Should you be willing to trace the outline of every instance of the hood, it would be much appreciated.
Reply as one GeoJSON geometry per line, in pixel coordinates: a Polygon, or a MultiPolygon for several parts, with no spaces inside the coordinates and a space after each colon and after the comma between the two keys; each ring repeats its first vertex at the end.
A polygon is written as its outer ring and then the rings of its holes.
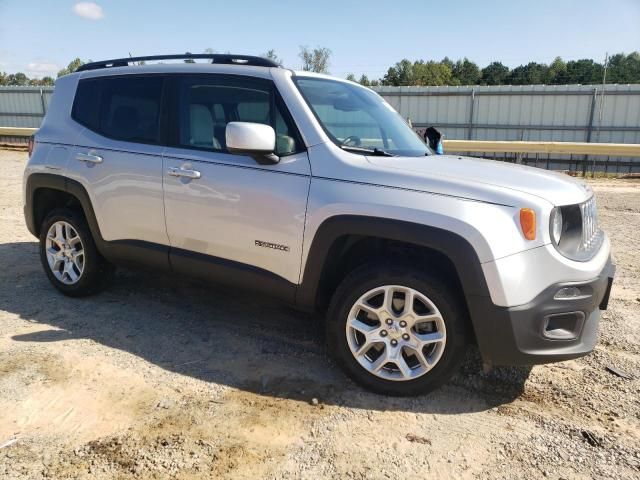
{"type": "Polygon", "coordinates": [[[432,155],[423,157],[367,157],[368,161],[375,166],[429,178],[453,181],[471,182],[480,188],[482,184],[493,187],[515,191],[539,197],[550,202],[555,206],[575,204],[587,200],[592,194],[590,188],[581,182],[564,174],[532,167],[491,160],[451,155],[432,155]]]}

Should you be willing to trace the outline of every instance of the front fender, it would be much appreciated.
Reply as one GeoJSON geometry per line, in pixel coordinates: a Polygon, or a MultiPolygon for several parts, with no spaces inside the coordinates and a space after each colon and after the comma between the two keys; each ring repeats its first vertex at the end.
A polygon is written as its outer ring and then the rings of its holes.
{"type": "Polygon", "coordinates": [[[316,231],[308,253],[303,276],[296,298],[298,305],[309,310],[315,308],[316,297],[326,260],[334,243],[346,235],[352,235],[398,241],[432,249],[446,256],[453,264],[464,291],[464,295],[490,296],[479,259],[471,244],[464,238],[452,232],[429,226],[402,221],[375,217],[351,215],[338,215],[325,220],[316,231]]]}

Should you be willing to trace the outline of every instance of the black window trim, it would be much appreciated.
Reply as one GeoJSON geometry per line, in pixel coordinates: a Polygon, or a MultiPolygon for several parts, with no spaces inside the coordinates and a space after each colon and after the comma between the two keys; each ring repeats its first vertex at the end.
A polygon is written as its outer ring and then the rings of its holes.
{"type": "MultiPolygon", "coordinates": [[[[71,110],[71,118],[77,123],[93,133],[102,137],[121,142],[134,144],[138,144],[160,146],[166,146],[166,132],[163,123],[164,112],[166,111],[165,104],[167,100],[167,79],[168,75],[163,73],[150,73],[148,74],[133,74],[111,75],[103,75],[84,78],[80,79],[75,91],[73,104],[71,110]],[[158,126],[156,134],[156,141],[143,141],[139,140],[133,141],[112,136],[95,130],[81,121],[76,117],[77,95],[81,83],[111,79],[128,78],[148,78],[150,77],[161,77],[163,81],[161,88],[158,117],[158,126]]],[[[100,101],[100,110],[98,114],[99,119],[102,112],[103,104],[102,98],[100,101]]]]}
{"type": "Polygon", "coordinates": [[[297,149],[286,155],[278,155],[282,158],[298,154],[308,151],[303,141],[297,125],[276,85],[272,80],[261,77],[246,75],[207,73],[177,73],[166,75],[165,84],[167,91],[167,100],[163,105],[167,119],[165,145],[172,148],[192,150],[233,155],[226,149],[216,149],[182,144],[179,140],[179,96],[180,80],[184,78],[219,78],[232,81],[246,80],[265,84],[269,91],[270,97],[270,126],[275,129],[275,108],[279,107],[284,120],[292,130],[297,149]]]}

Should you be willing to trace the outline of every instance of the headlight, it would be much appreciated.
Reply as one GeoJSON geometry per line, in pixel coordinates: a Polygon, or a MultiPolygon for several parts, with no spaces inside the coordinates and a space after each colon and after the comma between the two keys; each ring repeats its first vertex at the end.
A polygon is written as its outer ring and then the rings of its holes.
{"type": "Polygon", "coordinates": [[[604,239],[604,235],[598,225],[594,197],[579,204],[557,207],[552,210],[550,217],[549,232],[552,242],[558,251],[566,257],[576,261],[586,261],[592,258],[599,249],[604,239]]]}
{"type": "Polygon", "coordinates": [[[552,210],[550,219],[551,225],[551,233],[553,242],[558,245],[562,236],[563,222],[562,210],[556,207],[552,210]]]}

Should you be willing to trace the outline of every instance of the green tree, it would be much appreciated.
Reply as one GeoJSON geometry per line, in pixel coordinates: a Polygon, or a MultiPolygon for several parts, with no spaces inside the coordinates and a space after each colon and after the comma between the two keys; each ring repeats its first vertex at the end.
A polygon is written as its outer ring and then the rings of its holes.
{"type": "MultiPolygon", "coordinates": [[[[480,69],[477,64],[469,60],[465,56],[465,58],[456,62],[456,63],[449,67],[452,73],[452,84],[463,85],[475,85],[479,84],[482,76],[480,69]]],[[[449,66],[449,63],[445,63],[446,57],[441,63],[444,65],[449,66]]]]}
{"type": "MultiPolygon", "coordinates": [[[[517,85],[540,84],[565,85],[573,83],[588,84],[602,84],[604,69],[603,65],[591,59],[583,59],[566,62],[560,57],[556,57],[549,65],[543,63],[531,62],[519,66],[511,70],[501,62],[495,61],[481,69],[473,62],[466,57],[455,62],[445,56],[440,62],[419,60],[414,62],[405,58],[391,66],[380,80],[369,80],[364,74],[358,82],[369,86],[384,85],[395,86],[430,85],[499,85],[510,84],[517,85]]],[[[608,62],[607,83],[640,83],[640,52],[635,51],[629,54],[619,53],[611,56],[608,62]]],[[[347,78],[352,79],[356,77],[351,75],[347,78]]]]}
{"type": "Polygon", "coordinates": [[[300,46],[299,56],[302,61],[302,70],[306,71],[310,71],[318,73],[329,73],[330,58],[332,53],[330,49],[323,47],[318,47],[312,50],[305,46],[300,46]]]}
{"type": "Polygon", "coordinates": [[[523,85],[544,84],[548,83],[549,75],[549,68],[547,65],[534,62],[531,62],[526,65],[522,65],[512,70],[508,78],[509,82],[514,85],[523,85]]]}
{"type": "Polygon", "coordinates": [[[53,86],[54,84],[54,80],[51,76],[46,76],[40,79],[36,78],[29,79],[29,85],[32,86],[53,86]]]}
{"type": "Polygon", "coordinates": [[[76,58],[70,62],[67,67],[60,70],[57,75],[58,78],[63,76],[74,72],[81,66],[86,62],[82,61],[80,58],[76,58]]]}
{"type": "Polygon", "coordinates": [[[346,78],[347,80],[359,83],[361,85],[369,87],[370,86],[376,86],[380,85],[380,81],[375,79],[374,80],[370,80],[366,74],[362,74],[360,78],[356,80],[356,76],[352,73],[349,73],[346,78]]]}
{"type": "Polygon", "coordinates": [[[0,86],[3,86],[7,84],[7,74],[4,72],[0,71],[0,86]]]}
{"type": "Polygon", "coordinates": [[[449,57],[445,56],[442,60],[441,63],[445,64],[446,65],[453,71],[454,66],[455,64],[449,57]]]}
{"type": "Polygon", "coordinates": [[[449,66],[441,62],[429,61],[425,62],[421,60],[414,63],[413,68],[413,76],[414,76],[412,85],[425,86],[433,86],[450,85],[453,78],[452,71],[449,66]]]}
{"type": "Polygon", "coordinates": [[[610,83],[640,83],[640,52],[633,52],[626,56],[622,53],[611,56],[608,63],[607,82],[610,83]]]}
{"type": "Polygon", "coordinates": [[[481,70],[481,83],[488,85],[500,85],[505,83],[510,73],[509,68],[500,62],[493,62],[481,70]]]}
{"type": "Polygon", "coordinates": [[[413,85],[414,78],[413,71],[413,64],[406,58],[395,64],[395,66],[389,68],[382,80],[382,85],[397,86],[402,86],[413,85]]]}
{"type": "Polygon", "coordinates": [[[364,86],[371,86],[372,84],[367,75],[364,74],[363,73],[358,81],[358,83],[359,83],[364,86]]]}
{"type": "Polygon", "coordinates": [[[27,76],[21,72],[17,72],[19,73],[11,74],[7,75],[6,84],[12,86],[26,86],[29,84],[29,80],[27,76]]]}
{"type": "Polygon", "coordinates": [[[603,65],[598,63],[591,59],[581,59],[579,60],[567,62],[567,79],[566,84],[572,83],[585,84],[594,84],[601,83],[602,81],[604,70],[603,65]]]}
{"type": "Polygon", "coordinates": [[[451,83],[452,79],[452,72],[448,64],[441,62],[419,60],[413,63],[407,59],[403,59],[393,67],[389,68],[382,80],[382,85],[403,86],[417,86],[440,85],[447,85],[451,83]]]}
{"type": "Polygon", "coordinates": [[[548,72],[548,83],[558,85],[565,84],[568,79],[568,75],[567,66],[565,62],[560,57],[556,57],[553,62],[549,65],[548,72]]]}

